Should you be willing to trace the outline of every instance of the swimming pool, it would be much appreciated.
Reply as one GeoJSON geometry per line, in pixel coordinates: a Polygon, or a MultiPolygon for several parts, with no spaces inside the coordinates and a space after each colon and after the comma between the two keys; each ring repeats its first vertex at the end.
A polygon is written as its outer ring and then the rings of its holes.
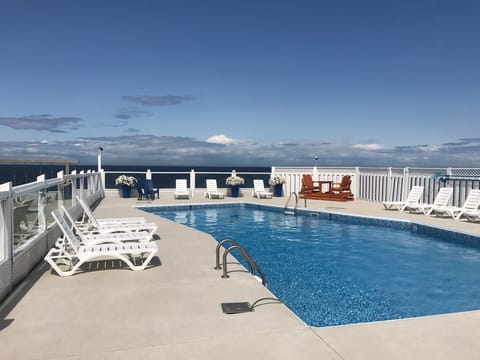
{"type": "Polygon", "coordinates": [[[285,216],[281,209],[247,204],[230,204],[226,206],[155,207],[142,209],[210,234],[218,241],[230,236],[245,248],[266,275],[268,288],[293,311],[310,326],[325,326],[404,318],[480,309],[480,243],[477,238],[409,223],[322,213],[315,217],[308,211],[299,216],[285,216]]]}

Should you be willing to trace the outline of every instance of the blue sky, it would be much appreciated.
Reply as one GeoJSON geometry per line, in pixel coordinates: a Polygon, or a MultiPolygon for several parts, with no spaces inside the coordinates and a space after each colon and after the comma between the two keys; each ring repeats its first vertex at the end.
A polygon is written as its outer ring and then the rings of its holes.
{"type": "Polygon", "coordinates": [[[104,147],[103,158],[104,164],[258,166],[283,165],[313,165],[315,155],[319,156],[318,164],[327,166],[480,166],[480,20],[480,3],[476,1],[320,1],[192,1],[70,1],[0,0],[0,143],[3,158],[61,158],[78,159],[84,164],[95,164],[98,146],[104,147]]]}

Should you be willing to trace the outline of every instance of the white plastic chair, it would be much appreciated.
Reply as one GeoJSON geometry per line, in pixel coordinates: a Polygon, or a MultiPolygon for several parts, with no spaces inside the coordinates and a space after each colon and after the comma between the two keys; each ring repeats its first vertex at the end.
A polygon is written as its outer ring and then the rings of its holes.
{"type": "Polygon", "coordinates": [[[65,221],[58,218],[58,212],[54,211],[52,215],[64,234],[65,241],[60,247],[50,249],[44,259],[60,276],[69,276],[75,274],[84,263],[92,260],[110,258],[117,259],[122,261],[135,271],[144,270],[159,250],[155,242],[131,242],[123,243],[119,242],[89,245],[82,244],[78,237],[74,234],[72,229],[67,226],[65,221]],[[139,259],[140,264],[136,265],[137,259],[139,259]],[[67,269],[62,268],[67,265],[67,269]]]}
{"type": "Polygon", "coordinates": [[[459,220],[462,216],[468,212],[472,212],[477,211],[480,205],[480,189],[472,189],[469,193],[462,207],[449,207],[442,211],[441,212],[437,211],[437,213],[445,213],[451,216],[456,220],[459,220]]]}
{"type": "Polygon", "coordinates": [[[64,237],[57,239],[55,246],[59,247],[63,246],[68,239],[68,237],[73,235],[82,245],[94,245],[108,243],[139,242],[150,242],[153,237],[151,233],[138,231],[132,232],[122,232],[106,234],[98,234],[85,232],[78,228],[77,224],[73,220],[68,213],[63,212],[59,209],[52,212],[52,216],[59,227],[62,231],[64,237]]]}
{"type": "Polygon", "coordinates": [[[263,180],[261,179],[254,179],[253,181],[254,185],[254,189],[252,193],[252,196],[259,198],[272,198],[273,194],[273,193],[266,189],[265,189],[263,180]]]}
{"type": "Polygon", "coordinates": [[[425,215],[429,215],[433,212],[434,213],[438,211],[443,211],[449,208],[448,205],[453,193],[453,188],[446,187],[440,189],[435,198],[433,204],[425,204],[421,203],[415,204],[409,204],[406,209],[412,212],[417,211],[422,211],[425,215]]]}
{"type": "Polygon", "coordinates": [[[396,209],[400,211],[404,211],[407,207],[408,206],[410,206],[418,204],[423,192],[424,188],[423,186],[413,186],[406,200],[404,201],[387,201],[383,202],[385,209],[392,209],[392,208],[396,209]]]}
{"type": "Polygon", "coordinates": [[[98,226],[99,225],[106,225],[138,223],[145,223],[146,219],[143,217],[130,217],[108,218],[96,218],[90,208],[84,200],[77,196],[76,197],[77,202],[81,205],[83,212],[82,219],[79,221],[77,221],[77,224],[98,226]]]}
{"type": "Polygon", "coordinates": [[[211,199],[214,198],[219,198],[223,199],[225,195],[225,193],[218,191],[216,179],[207,179],[206,182],[206,189],[205,196],[211,199]]]}
{"type": "Polygon", "coordinates": [[[184,198],[185,198],[189,199],[190,195],[187,188],[187,180],[185,179],[176,179],[176,186],[174,194],[175,199],[184,198]]]}
{"type": "Polygon", "coordinates": [[[87,224],[76,222],[70,212],[62,205],[61,208],[63,215],[67,217],[68,221],[74,224],[73,226],[79,231],[85,234],[106,234],[126,232],[145,232],[152,236],[154,232],[158,229],[158,225],[152,222],[130,223],[119,223],[121,222],[113,223],[99,223],[95,217],[90,218],[91,222],[87,224]]]}

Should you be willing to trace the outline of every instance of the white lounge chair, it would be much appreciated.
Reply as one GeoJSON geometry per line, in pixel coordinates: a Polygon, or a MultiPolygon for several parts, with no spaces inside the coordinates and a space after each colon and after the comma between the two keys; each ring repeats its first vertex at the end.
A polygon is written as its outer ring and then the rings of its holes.
{"type": "Polygon", "coordinates": [[[252,195],[253,197],[262,198],[272,198],[273,194],[273,193],[268,190],[264,188],[264,183],[262,179],[255,179],[253,180],[254,188],[252,195]]]}
{"type": "Polygon", "coordinates": [[[214,198],[219,198],[223,199],[225,195],[225,193],[218,191],[216,179],[207,179],[206,182],[206,189],[205,196],[211,199],[214,198]]]}
{"type": "Polygon", "coordinates": [[[123,223],[123,224],[138,223],[145,223],[146,219],[143,217],[130,217],[108,218],[96,218],[93,214],[90,208],[82,198],[76,196],[76,200],[81,206],[83,210],[83,215],[81,220],[76,223],[82,224],[107,225],[123,223]]]}
{"type": "MultiPolygon", "coordinates": [[[[145,242],[111,243],[92,245],[88,245],[82,244],[80,240],[68,226],[62,228],[65,238],[65,242],[58,248],[51,248],[44,259],[60,276],[68,276],[72,275],[86,262],[101,258],[101,259],[110,258],[117,259],[122,261],[135,271],[144,270],[159,250],[155,242],[145,242]],[[141,263],[136,265],[137,260],[141,263]],[[62,268],[67,265],[67,269],[62,268]]],[[[52,214],[57,222],[56,214],[52,214]]]]}
{"type": "Polygon", "coordinates": [[[436,211],[436,213],[443,214],[447,214],[451,216],[456,220],[458,220],[466,213],[472,213],[478,209],[480,205],[480,189],[472,189],[468,195],[462,207],[449,207],[442,211],[436,211]]]}
{"type": "Polygon", "coordinates": [[[52,216],[63,233],[63,237],[58,239],[56,242],[56,247],[61,247],[65,245],[69,237],[75,237],[82,244],[86,246],[108,243],[139,242],[150,242],[152,239],[152,235],[146,232],[126,232],[107,234],[96,234],[86,233],[80,230],[71,217],[64,213],[59,209],[52,212],[52,216]]]}
{"type": "Polygon", "coordinates": [[[412,204],[407,205],[406,210],[409,210],[410,212],[421,211],[426,215],[430,215],[432,212],[434,213],[438,211],[443,211],[450,207],[448,205],[453,193],[453,188],[449,187],[445,187],[440,189],[435,198],[433,204],[426,204],[422,203],[412,204]]]}
{"type": "Polygon", "coordinates": [[[62,211],[69,221],[75,224],[76,229],[81,232],[85,234],[106,234],[126,232],[145,232],[153,236],[153,233],[158,229],[158,225],[152,222],[132,223],[99,223],[95,217],[90,218],[90,223],[86,224],[76,222],[68,210],[64,206],[60,206],[62,211]]]}
{"type": "Polygon", "coordinates": [[[406,200],[404,201],[387,201],[383,202],[385,209],[396,209],[400,211],[404,211],[407,207],[408,206],[418,204],[423,192],[424,187],[422,186],[413,186],[406,200]]]}
{"type": "Polygon", "coordinates": [[[187,188],[187,180],[185,179],[176,179],[176,186],[174,194],[175,199],[184,198],[185,198],[189,199],[190,195],[187,188]]]}
{"type": "Polygon", "coordinates": [[[473,222],[480,220],[480,209],[475,209],[477,210],[470,209],[472,210],[465,210],[463,213],[463,215],[468,221],[473,222]]]}

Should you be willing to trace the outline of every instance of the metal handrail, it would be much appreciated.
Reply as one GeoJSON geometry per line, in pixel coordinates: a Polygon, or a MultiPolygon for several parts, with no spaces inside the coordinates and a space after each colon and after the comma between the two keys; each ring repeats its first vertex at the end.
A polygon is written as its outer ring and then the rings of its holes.
{"type": "Polygon", "coordinates": [[[291,214],[295,216],[296,214],[296,210],[298,206],[298,196],[296,192],[292,192],[289,197],[285,205],[285,206],[284,210],[285,214],[291,214]],[[295,197],[295,205],[293,209],[293,211],[289,211],[288,208],[289,203],[291,198],[293,194],[295,197]]]}
{"type": "Polygon", "coordinates": [[[228,243],[232,243],[234,245],[238,245],[235,240],[234,240],[230,238],[225,238],[218,243],[216,247],[216,264],[214,268],[214,269],[218,270],[222,268],[220,265],[220,250],[223,245],[228,243]]]}
{"type": "Polygon", "coordinates": [[[229,278],[228,274],[227,273],[227,257],[230,252],[234,250],[238,250],[245,260],[246,260],[250,267],[251,272],[254,276],[256,272],[257,273],[259,274],[262,281],[262,285],[266,286],[266,281],[264,273],[260,270],[256,264],[246,251],[244,248],[239,245],[234,245],[228,248],[227,248],[223,255],[223,273],[221,277],[224,278],[229,278]]]}

